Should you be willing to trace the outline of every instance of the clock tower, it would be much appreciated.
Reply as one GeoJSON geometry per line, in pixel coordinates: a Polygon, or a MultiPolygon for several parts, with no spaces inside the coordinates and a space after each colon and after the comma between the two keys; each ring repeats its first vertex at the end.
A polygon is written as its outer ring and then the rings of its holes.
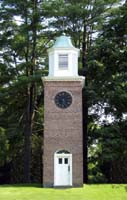
{"type": "Polygon", "coordinates": [[[63,35],[56,39],[54,46],[48,50],[49,58],[49,75],[42,78],[44,85],[44,134],[43,157],[43,187],[77,187],[83,185],[83,143],[82,120],[82,88],[84,84],[84,78],[78,75],[78,62],[79,50],[72,45],[70,37],[63,35]]]}

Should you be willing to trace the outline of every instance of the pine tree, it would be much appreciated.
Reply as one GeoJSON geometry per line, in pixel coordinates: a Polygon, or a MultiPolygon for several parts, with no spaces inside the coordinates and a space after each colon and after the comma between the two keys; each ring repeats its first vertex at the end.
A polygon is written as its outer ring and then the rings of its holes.
{"type": "MultiPolygon", "coordinates": [[[[5,111],[4,108],[5,106],[2,105],[2,119],[7,112],[9,117],[8,126],[13,125],[12,130],[15,135],[17,141],[21,136],[22,145],[24,144],[24,148],[22,147],[22,155],[24,158],[24,168],[23,172],[24,176],[23,181],[26,182],[31,182],[31,169],[32,149],[31,145],[32,137],[33,130],[35,126],[35,114],[37,117],[37,112],[40,101],[42,95],[42,91],[41,77],[45,72],[43,69],[42,62],[41,60],[46,58],[45,53],[46,48],[44,43],[48,41],[46,35],[44,39],[42,38],[43,34],[43,29],[44,25],[42,24],[43,20],[41,6],[42,8],[42,2],[36,0],[26,1],[27,0],[18,2],[13,0],[6,1],[2,1],[1,4],[1,45],[1,51],[2,81],[3,81],[1,90],[4,97],[4,101],[7,103],[5,111]]],[[[3,124],[7,130],[9,131],[7,126],[3,124]]],[[[39,126],[43,129],[43,123],[39,126]]],[[[16,154],[19,154],[18,150],[16,154]]]]}

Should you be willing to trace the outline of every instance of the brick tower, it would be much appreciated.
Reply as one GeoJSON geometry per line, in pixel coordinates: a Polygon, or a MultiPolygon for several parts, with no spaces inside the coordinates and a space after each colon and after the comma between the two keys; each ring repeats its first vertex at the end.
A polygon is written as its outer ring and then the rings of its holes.
{"type": "Polygon", "coordinates": [[[82,118],[82,89],[84,82],[84,78],[78,75],[78,60],[79,50],[73,46],[69,37],[63,35],[58,37],[53,47],[48,50],[49,58],[49,74],[47,77],[43,77],[44,89],[44,141],[43,164],[43,187],[58,187],[62,186],[69,187],[67,186],[77,187],[83,185],[83,153],[82,118]]]}

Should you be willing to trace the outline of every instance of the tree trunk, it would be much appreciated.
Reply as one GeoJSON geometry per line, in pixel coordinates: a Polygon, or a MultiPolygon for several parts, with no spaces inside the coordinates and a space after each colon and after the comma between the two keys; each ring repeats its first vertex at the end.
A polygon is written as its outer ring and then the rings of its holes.
{"type": "Polygon", "coordinates": [[[87,90],[86,92],[87,84],[87,70],[86,53],[87,48],[86,45],[87,45],[86,40],[86,25],[84,24],[83,38],[82,49],[82,60],[83,72],[83,76],[85,76],[85,88],[83,90],[83,179],[84,183],[87,183],[88,181],[88,168],[87,164],[88,166],[87,159],[88,150],[87,143],[87,129],[88,117],[88,113],[87,96],[87,90]]]}
{"type": "MultiPolygon", "coordinates": [[[[36,99],[36,87],[34,82],[28,84],[27,91],[27,100],[26,119],[25,125],[24,144],[24,182],[26,183],[30,183],[31,181],[31,156],[32,152],[31,145],[31,141],[33,125],[35,111],[34,111],[36,99]]],[[[32,40],[31,44],[29,42],[29,34],[27,34],[27,46],[26,59],[26,63],[28,63],[28,57],[31,57],[31,62],[30,60],[31,65],[26,67],[26,75],[31,77],[34,75],[36,63],[36,47],[37,33],[37,29],[38,19],[36,18],[37,6],[37,0],[33,0],[33,14],[31,22],[32,40]],[[31,46],[31,50],[30,52],[30,45],[33,45],[31,46]],[[28,55],[30,54],[31,51],[31,54],[32,55],[28,55]]],[[[26,25],[28,25],[27,17],[27,13],[26,16],[26,25]]]]}
{"type": "Polygon", "coordinates": [[[30,183],[31,181],[30,172],[31,170],[30,171],[31,165],[31,144],[32,128],[32,122],[31,118],[32,120],[33,105],[32,101],[33,95],[33,90],[32,86],[28,86],[27,93],[27,101],[26,118],[25,126],[24,141],[24,182],[26,183],[30,183]]]}

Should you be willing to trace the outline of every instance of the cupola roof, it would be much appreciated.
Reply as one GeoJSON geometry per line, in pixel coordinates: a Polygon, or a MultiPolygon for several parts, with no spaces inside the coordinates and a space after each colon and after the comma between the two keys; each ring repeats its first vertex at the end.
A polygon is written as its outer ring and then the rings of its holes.
{"type": "Polygon", "coordinates": [[[69,37],[65,35],[61,35],[59,38],[58,36],[53,46],[53,48],[70,48],[74,47],[72,44],[70,37],[69,37]]]}

